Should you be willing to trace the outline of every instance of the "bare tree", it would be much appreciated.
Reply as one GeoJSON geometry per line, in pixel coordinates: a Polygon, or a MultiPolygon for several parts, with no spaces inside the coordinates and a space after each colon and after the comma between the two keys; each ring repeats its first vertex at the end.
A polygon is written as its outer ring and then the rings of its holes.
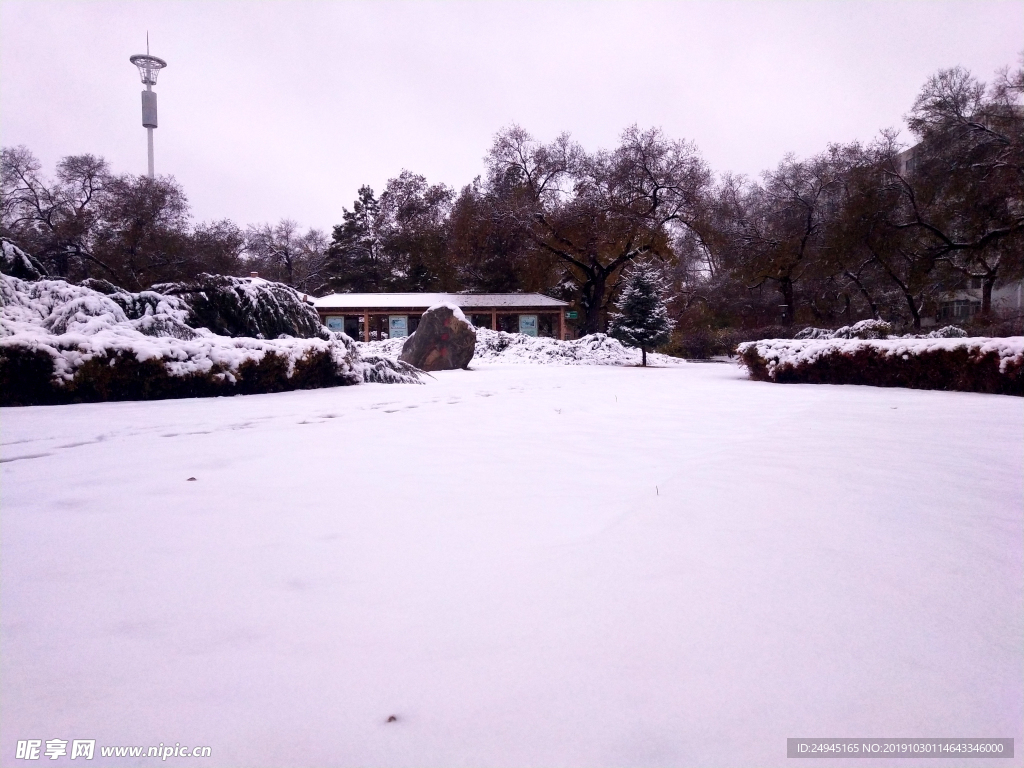
{"type": "Polygon", "coordinates": [[[538,142],[516,125],[498,134],[488,158],[490,186],[509,185],[516,191],[506,198],[505,215],[518,220],[536,247],[562,263],[566,282],[574,287],[583,313],[581,326],[584,333],[600,331],[606,326],[607,310],[623,266],[643,253],[659,259],[672,259],[672,232],[694,220],[701,196],[711,176],[692,143],[669,140],[657,129],[641,131],[635,125],[624,132],[616,150],[587,154],[564,133],[548,146],[538,142]]]}
{"type": "Polygon", "coordinates": [[[149,178],[144,176],[123,175],[108,178],[97,207],[97,219],[92,240],[92,258],[104,271],[103,275],[118,285],[135,290],[148,288],[152,283],[191,277],[197,266],[190,254],[190,207],[184,191],[172,177],[149,178]]]}
{"type": "Polygon", "coordinates": [[[39,162],[25,146],[2,149],[2,189],[0,226],[3,235],[34,256],[48,274],[76,281],[89,277],[101,277],[121,286],[137,290],[156,282],[190,278],[203,271],[234,271],[240,263],[243,236],[237,226],[225,220],[193,227],[187,197],[173,177],[148,177],[112,174],[105,160],[91,155],[67,156],[58,162],[54,179],[44,177],[39,162]]]}
{"type": "Polygon", "coordinates": [[[775,170],[764,173],[762,183],[731,187],[735,220],[732,234],[733,246],[738,252],[737,274],[752,289],[767,282],[774,285],[781,299],[782,319],[788,325],[794,321],[797,308],[796,285],[807,278],[820,276],[819,266],[823,263],[826,228],[839,210],[842,185],[849,161],[842,147],[834,145],[825,152],[804,161],[788,155],[775,170]]]}
{"type": "Polygon", "coordinates": [[[926,82],[906,122],[921,141],[912,149],[912,170],[902,169],[892,164],[885,170],[891,184],[900,191],[900,205],[891,222],[895,228],[912,232],[917,241],[916,248],[965,276],[982,280],[982,313],[990,313],[992,289],[1000,279],[1019,279],[1024,273],[1024,110],[1019,102],[1024,83],[1024,70],[1000,72],[990,90],[967,70],[957,67],[939,71],[926,82]]]}
{"type": "Polygon", "coordinates": [[[322,231],[311,228],[303,233],[295,221],[286,218],[274,225],[266,224],[250,226],[246,234],[246,249],[249,256],[249,263],[266,278],[285,283],[303,291],[312,292],[324,282],[328,242],[322,231]]]}
{"type": "Polygon", "coordinates": [[[244,259],[246,241],[245,232],[232,221],[225,219],[195,226],[190,234],[188,250],[191,257],[195,262],[195,272],[206,272],[225,275],[239,274],[248,267],[244,259]]]}
{"type": "Polygon", "coordinates": [[[2,235],[34,255],[51,275],[76,279],[88,276],[96,267],[109,274],[113,270],[94,252],[93,241],[100,214],[99,209],[111,177],[106,160],[90,155],[64,157],[58,164],[56,179],[51,181],[42,176],[40,163],[25,146],[2,149],[2,177],[0,205],[2,235]]]}

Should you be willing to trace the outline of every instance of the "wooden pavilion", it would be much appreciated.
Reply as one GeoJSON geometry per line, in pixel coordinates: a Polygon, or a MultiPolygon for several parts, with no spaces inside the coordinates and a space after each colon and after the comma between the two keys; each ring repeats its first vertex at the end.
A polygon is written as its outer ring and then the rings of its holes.
{"type": "Polygon", "coordinates": [[[458,306],[475,326],[494,330],[566,339],[566,309],[569,303],[536,293],[497,294],[451,293],[340,293],[314,299],[314,306],[328,329],[344,332],[353,338],[365,341],[406,336],[414,332],[423,313],[431,306],[445,303],[458,306]]]}

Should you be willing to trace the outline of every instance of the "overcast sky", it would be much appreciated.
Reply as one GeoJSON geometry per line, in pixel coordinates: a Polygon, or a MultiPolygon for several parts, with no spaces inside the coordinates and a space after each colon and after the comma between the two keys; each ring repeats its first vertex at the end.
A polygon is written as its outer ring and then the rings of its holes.
{"type": "Polygon", "coordinates": [[[882,127],[899,127],[924,80],[939,68],[962,64],[987,81],[1000,66],[1017,65],[1024,45],[1024,2],[867,2],[835,0],[716,2],[349,2],[321,0],[305,2],[56,2],[0,0],[0,140],[4,146],[27,144],[50,172],[59,156],[88,152],[106,157],[116,172],[145,173],[146,143],[141,117],[139,76],[127,57],[143,51],[148,29],[153,53],[169,61],[158,84],[160,126],[156,131],[156,173],[173,175],[183,184],[198,220],[229,218],[244,224],[288,218],[329,231],[364,182],[378,191],[404,168],[459,188],[484,171],[482,160],[496,131],[515,121],[543,141],[567,130],[588,149],[613,146],[629,124],[661,127],[670,137],[693,139],[713,169],[757,175],[790,151],[801,157],[822,150],[829,141],[870,140],[882,127]]]}

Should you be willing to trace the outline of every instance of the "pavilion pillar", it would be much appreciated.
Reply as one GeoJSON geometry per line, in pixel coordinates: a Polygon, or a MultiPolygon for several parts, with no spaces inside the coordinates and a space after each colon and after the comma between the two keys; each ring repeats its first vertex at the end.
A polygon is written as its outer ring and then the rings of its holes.
{"type": "Polygon", "coordinates": [[[565,341],[565,311],[560,309],[559,314],[559,340],[565,341]]]}
{"type": "Polygon", "coordinates": [[[497,313],[496,308],[492,308],[491,315],[491,330],[498,331],[497,324],[497,313]]]}
{"type": "Polygon", "coordinates": [[[369,311],[365,309],[364,314],[364,342],[370,342],[370,326],[369,317],[370,319],[369,311]]]}

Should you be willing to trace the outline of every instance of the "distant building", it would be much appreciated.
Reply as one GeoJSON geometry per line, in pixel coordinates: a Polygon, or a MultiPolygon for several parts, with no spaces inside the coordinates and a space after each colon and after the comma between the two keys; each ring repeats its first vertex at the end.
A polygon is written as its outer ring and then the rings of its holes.
{"type": "MultiPolygon", "coordinates": [[[[982,278],[965,279],[963,286],[957,290],[946,293],[938,298],[935,317],[922,318],[922,325],[928,326],[938,324],[963,324],[968,322],[982,309],[982,278]]],[[[1024,280],[1016,280],[993,288],[991,300],[991,311],[996,315],[1021,317],[1024,312],[1024,280]]],[[[921,145],[917,144],[899,153],[896,157],[896,167],[902,175],[910,175],[915,171],[918,151],[921,145]]]]}
{"type": "Polygon", "coordinates": [[[475,326],[515,333],[565,339],[567,334],[565,321],[568,303],[537,293],[517,294],[421,293],[340,293],[315,299],[313,303],[322,321],[330,330],[343,331],[352,338],[366,341],[407,336],[415,331],[422,314],[433,305],[447,303],[458,306],[475,326]]]}
{"type": "MultiPolygon", "coordinates": [[[[959,290],[942,295],[939,299],[934,322],[940,324],[962,324],[968,322],[982,309],[982,279],[976,277],[965,281],[964,286],[959,290]]],[[[991,310],[995,315],[1021,317],[1024,312],[1024,280],[1018,280],[993,287],[991,301],[991,310]]],[[[932,324],[923,320],[923,324],[932,324]]]]}

